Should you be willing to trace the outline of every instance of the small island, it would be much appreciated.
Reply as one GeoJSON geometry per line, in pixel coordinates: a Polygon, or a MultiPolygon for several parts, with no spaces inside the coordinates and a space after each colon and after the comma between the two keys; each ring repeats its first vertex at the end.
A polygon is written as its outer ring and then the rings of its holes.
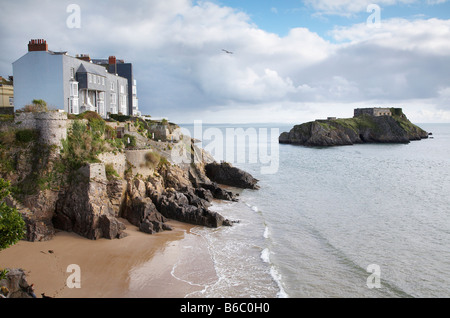
{"type": "Polygon", "coordinates": [[[290,132],[283,132],[279,138],[279,143],[284,144],[290,144],[308,146],[332,146],[349,145],[367,143],[408,143],[413,140],[419,140],[428,138],[429,133],[410,122],[402,110],[402,108],[355,108],[353,118],[338,118],[330,117],[325,120],[317,120],[294,126],[290,132]]]}

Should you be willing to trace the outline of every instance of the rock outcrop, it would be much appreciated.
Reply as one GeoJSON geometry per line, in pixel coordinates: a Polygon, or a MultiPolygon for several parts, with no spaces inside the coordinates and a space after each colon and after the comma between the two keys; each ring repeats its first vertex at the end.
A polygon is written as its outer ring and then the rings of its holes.
{"type": "Polygon", "coordinates": [[[308,146],[327,146],[350,145],[364,143],[408,143],[412,140],[418,140],[428,138],[428,133],[412,123],[404,116],[377,116],[364,115],[352,118],[325,120],[318,120],[294,126],[291,131],[282,133],[279,138],[279,142],[283,144],[292,144],[308,146]]]}
{"type": "Polygon", "coordinates": [[[258,180],[256,179],[248,173],[238,168],[234,167],[230,164],[225,162],[219,163],[214,162],[206,164],[205,169],[206,174],[211,180],[220,184],[241,188],[248,189],[258,189],[259,187],[257,184],[258,180]]]}
{"type": "Polygon", "coordinates": [[[26,279],[26,275],[23,269],[6,269],[7,272],[4,279],[0,280],[1,297],[10,298],[34,298],[30,293],[30,286],[26,279]]]}
{"type": "Polygon", "coordinates": [[[105,166],[102,164],[89,164],[77,171],[74,179],[68,189],[62,192],[56,204],[53,219],[53,223],[56,228],[66,231],[73,232],[90,239],[98,239],[103,237],[110,239],[124,237],[124,233],[125,225],[117,219],[118,215],[108,195],[108,182],[105,173],[105,166]]]}

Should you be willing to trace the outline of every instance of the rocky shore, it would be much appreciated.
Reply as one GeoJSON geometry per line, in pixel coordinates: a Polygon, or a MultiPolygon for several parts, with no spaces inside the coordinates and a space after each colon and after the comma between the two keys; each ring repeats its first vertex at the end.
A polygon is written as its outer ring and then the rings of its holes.
{"type": "Polygon", "coordinates": [[[120,140],[120,146],[110,147],[117,144],[117,139],[107,137],[113,135],[107,126],[115,123],[106,123],[101,119],[94,117],[76,124],[73,128],[68,130],[62,149],[51,145],[43,145],[40,139],[24,143],[12,140],[8,145],[8,134],[18,134],[17,130],[11,131],[4,127],[0,142],[5,151],[3,160],[0,164],[1,177],[10,181],[14,188],[14,197],[8,198],[8,204],[16,208],[22,214],[27,226],[26,241],[50,241],[57,230],[72,232],[92,240],[103,238],[119,239],[125,236],[125,226],[119,219],[124,218],[144,232],[151,234],[172,229],[166,224],[168,219],[209,227],[232,226],[234,220],[228,220],[218,213],[208,209],[213,199],[236,201],[236,195],[220,186],[220,184],[240,188],[258,189],[257,180],[247,173],[228,164],[218,164],[204,150],[197,148],[189,137],[188,142],[152,140],[147,137],[153,134],[138,120],[122,127],[132,127],[124,131],[127,137],[123,139],[127,145],[130,141],[130,135],[134,140],[133,148],[124,148],[120,140]],[[80,160],[74,162],[70,152],[92,158],[79,168],[70,170],[67,165],[79,166],[80,160]],[[190,160],[176,163],[171,161],[171,153],[181,149],[190,160]],[[78,140],[73,141],[76,130],[80,132],[84,145],[80,146],[78,140]]]}
{"type": "Polygon", "coordinates": [[[279,137],[279,143],[309,146],[330,146],[349,145],[365,143],[408,143],[413,140],[418,140],[428,138],[428,133],[419,127],[413,124],[403,114],[400,116],[376,116],[364,115],[351,118],[340,119],[318,120],[294,126],[290,132],[283,132],[279,137]]]}

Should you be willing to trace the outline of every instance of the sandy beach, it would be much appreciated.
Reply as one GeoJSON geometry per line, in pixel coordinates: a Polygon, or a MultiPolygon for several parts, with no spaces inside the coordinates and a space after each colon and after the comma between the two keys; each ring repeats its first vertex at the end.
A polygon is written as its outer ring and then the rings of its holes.
{"type": "Polygon", "coordinates": [[[58,232],[52,240],[45,242],[33,242],[21,241],[9,248],[0,252],[0,268],[23,268],[27,274],[27,281],[35,285],[35,293],[39,298],[43,292],[48,296],[59,298],[163,298],[201,297],[202,291],[217,280],[213,264],[202,238],[190,232],[193,226],[174,221],[168,222],[175,230],[150,235],[143,233],[125,220],[120,220],[126,224],[128,236],[119,240],[111,240],[103,239],[92,241],[72,233],[58,232]],[[73,271],[66,271],[71,264],[79,265],[81,274],[81,288],[69,288],[66,282],[73,271]]]}

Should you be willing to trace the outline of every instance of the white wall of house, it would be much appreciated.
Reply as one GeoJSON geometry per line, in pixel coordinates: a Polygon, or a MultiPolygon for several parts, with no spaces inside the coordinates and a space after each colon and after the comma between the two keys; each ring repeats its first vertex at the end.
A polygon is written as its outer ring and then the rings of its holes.
{"type": "Polygon", "coordinates": [[[66,112],[75,114],[87,110],[97,111],[102,117],[106,117],[108,113],[128,115],[128,79],[107,72],[105,67],[64,54],[44,51],[33,51],[27,53],[19,59],[13,63],[14,89],[14,97],[16,109],[31,103],[33,99],[42,99],[46,101],[49,108],[62,109],[66,112]],[[74,71],[76,73],[81,65],[85,66],[85,70],[96,81],[88,82],[88,90],[79,86],[77,80],[77,76],[72,76],[74,71]],[[74,95],[74,87],[78,88],[74,95]]]}
{"type": "Polygon", "coordinates": [[[29,52],[13,63],[14,89],[14,96],[15,108],[19,109],[26,105],[31,104],[33,99],[42,99],[46,101],[49,108],[63,109],[64,105],[63,72],[63,62],[62,64],[63,55],[54,55],[44,51],[37,51],[35,52],[29,52]]]}

